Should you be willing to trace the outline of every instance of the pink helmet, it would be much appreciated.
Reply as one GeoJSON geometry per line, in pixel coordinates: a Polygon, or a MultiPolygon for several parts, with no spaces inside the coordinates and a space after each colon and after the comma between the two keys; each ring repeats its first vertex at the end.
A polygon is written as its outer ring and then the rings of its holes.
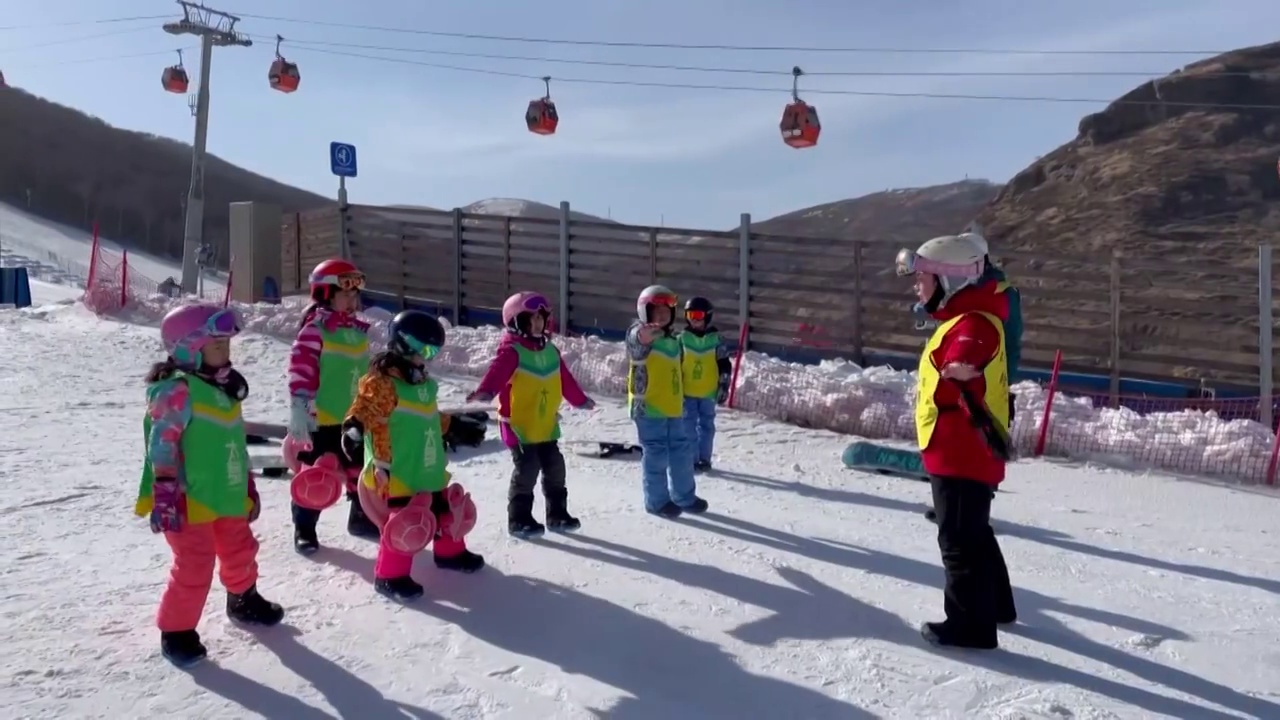
{"type": "Polygon", "coordinates": [[[502,319],[505,326],[510,329],[517,332],[527,332],[528,328],[521,328],[518,321],[520,316],[525,313],[535,313],[540,312],[544,313],[549,321],[551,313],[551,306],[548,300],[542,294],[530,291],[524,291],[515,294],[508,298],[504,303],[502,311],[502,319]]]}
{"type": "Polygon", "coordinates": [[[201,350],[211,339],[236,336],[240,331],[240,323],[234,311],[207,304],[195,304],[172,309],[161,321],[161,338],[167,352],[178,364],[198,369],[201,362],[201,350]]]}

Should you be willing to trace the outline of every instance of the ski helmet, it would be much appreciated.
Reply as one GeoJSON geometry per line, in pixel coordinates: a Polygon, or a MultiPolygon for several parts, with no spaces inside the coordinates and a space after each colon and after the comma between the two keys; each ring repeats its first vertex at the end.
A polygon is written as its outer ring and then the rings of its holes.
{"type": "Polygon", "coordinates": [[[970,233],[936,237],[924,243],[915,251],[901,250],[896,258],[897,273],[901,276],[926,273],[936,276],[938,280],[937,290],[926,304],[926,310],[932,312],[943,306],[956,293],[979,280],[985,268],[984,247],[970,233]]]}
{"type": "Polygon", "coordinates": [[[340,258],[335,258],[323,261],[314,268],[309,277],[311,300],[318,302],[327,303],[332,300],[333,293],[337,290],[356,290],[363,289],[365,284],[365,275],[352,263],[340,258]]]}
{"type": "Polygon", "coordinates": [[[684,308],[684,313],[686,321],[693,320],[703,320],[705,324],[710,325],[714,312],[714,307],[710,300],[704,297],[699,296],[695,296],[686,301],[684,308]]]}
{"type": "Polygon", "coordinates": [[[388,328],[388,350],[397,355],[408,357],[419,355],[428,360],[435,356],[445,344],[445,331],[439,320],[425,312],[417,310],[406,310],[397,314],[390,322],[388,328]]]}
{"type": "Polygon", "coordinates": [[[540,313],[548,325],[551,317],[550,303],[542,294],[530,291],[522,291],[511,296],[505,301],[502,310],[502,319],[505,327],[518,334],[525,335],[529,334],[531,314],[540,313]]]}
{"type": "Polygon", "coordinates": [[[677,295],[667,287],[660,285],[651,285],[643,290],[637,298],[636,308],[638,317],[641,322],[647,323],[652,322],[651,306],[662,305],[671,308],[671,317],[668,321],[668,326],[674,321],[676,308],[678,301],[677,295]]]}
{"type": "Polygon", "coordinates": [[[235,311],[207,304],[196,304],[175,308],[166,314],[160,325],[162,342],[168,355],[180,366],[197,370],[203,361],[202,350],[213,339],[234,337],[242,330],[235,311]]]}

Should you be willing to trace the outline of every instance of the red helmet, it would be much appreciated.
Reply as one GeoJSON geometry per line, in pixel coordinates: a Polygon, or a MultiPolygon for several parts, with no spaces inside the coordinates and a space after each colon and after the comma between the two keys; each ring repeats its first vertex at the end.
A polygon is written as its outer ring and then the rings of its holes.
{"type": "Polygon", "coordinates": [[[358,290],[363,288],[365,284],[365,275],[352,263],[339,258],[324,260],[316,266],[309,277],[311,299],[318,302],[328,302],[332,297],[333,290],[358,290]]]}

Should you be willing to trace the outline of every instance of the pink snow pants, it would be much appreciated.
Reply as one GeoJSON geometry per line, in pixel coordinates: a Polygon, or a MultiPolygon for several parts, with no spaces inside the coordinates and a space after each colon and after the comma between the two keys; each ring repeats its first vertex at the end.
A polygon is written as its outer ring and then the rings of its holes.
{"type": "Polygon", "coordinates": [[[173,551],[173,560],[169,581],[161,599],[157,615],[157,626],[163,633],[196,629],[212,584],[216,560],[221,584],[231,593],[240,594],[252,587],[257,581],[258,567],[256,560],[259,544],[252,532],[247,518],[219,518],[213,522],[187,525],[178,532],[167,532],[163,535],[173,551]]]}

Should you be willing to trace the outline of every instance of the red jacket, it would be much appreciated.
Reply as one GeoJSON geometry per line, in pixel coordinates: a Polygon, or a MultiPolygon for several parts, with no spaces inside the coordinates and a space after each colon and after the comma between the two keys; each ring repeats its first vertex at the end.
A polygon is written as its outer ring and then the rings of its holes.
{"type": "MultiPolygon", "coordinates": [[[[980,481],[996,487],[1005,477],[1005,462],[992,454],[981,432],[972,425],[962,402],[960,390],[953,380],[941,380],[935,390],[934,400],[940,410],[929,448],[921,452],[926,471],[932,475],[963,478],[980,481]]],[[[1000,335],[996,327],[981,315],[973,314],[965,317],[950,328],[932,355],[933,363],[940,371],[951,363],[967,364],[981,370],[995,357],[1000,345],[1000,335]]],[[[996,292],[996,281],[990,281],[981,285],[966,287],[949,299],[944,308],[931,315],[935,319],[944,322],[967,312],[981,311],[995,315],[1002,323],[1008,318],[1008,304],[1005,294],[996,292]]],[[[986,390],[984,378],[980,375],[963,384],[973,397],[983,398],[986,390]]]]}

